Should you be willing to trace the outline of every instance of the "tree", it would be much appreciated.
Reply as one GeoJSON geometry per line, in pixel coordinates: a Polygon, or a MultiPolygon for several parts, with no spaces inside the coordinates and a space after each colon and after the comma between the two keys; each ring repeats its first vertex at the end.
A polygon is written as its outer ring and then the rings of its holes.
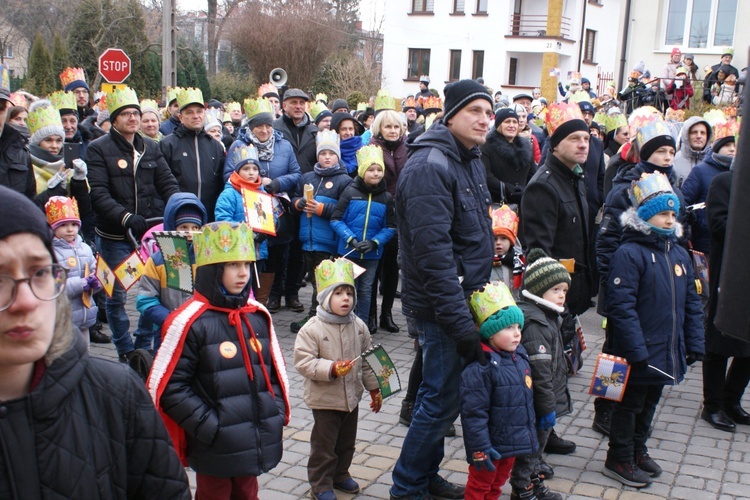
{"type": "Polygon", "coordinates": [[[331,57],[324,65],[321,72],[312,85],[312,89],[315,93],[322,92],[331,97],[341,97],[348,96],[353,92],[358,91],[368,96],[375,95],[380,86],[379,68],[375,65],[368,65],[365,60],[350,52],[342,50],[331,57]]]}
{"type": "Polygon", "coordinates": [[[2,15],[7,22],[11,25],[32,45],[36,34],[40,33],[44,40],[52,40],[57,33],[61,33],[64,40],[66,36],[66,31],[70,25],[78,9],[81,0],[3,0],[2,15]]]}
{"type": "Polygon", "coordinates": [[[67,48],[59,34],[55,34],[52,51],[52,60],[53,74],[58,75],[66,68],[69,66],[69,57],[67,48]]]}
{"type": "Polygon", "coordinates": [[[207,75],[206,68],[201,53],[200,47],[187,48],[184,44],[179,44],[178,49],[177,74],[177,85],[183,87],[189,87],[200,88],[203,94],[205,100],[211,99],[211,90],[207,75]]]}
{"type": "Polygon", "coordinates": [[[29,92],[39,96],[45,96],[57,90],[59,86],[56,81],[56,76],[53,72],[52,62],[50,53],[40,32],[35,37],[30,53],[29,60],[29,66],[27,74],[27,84],[29,92]]]}

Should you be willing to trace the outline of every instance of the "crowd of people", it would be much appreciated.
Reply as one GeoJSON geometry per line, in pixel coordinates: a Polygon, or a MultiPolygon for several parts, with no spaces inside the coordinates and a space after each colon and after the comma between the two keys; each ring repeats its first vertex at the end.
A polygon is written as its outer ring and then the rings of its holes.
{"type": "Polygon", "coordinates": [[[381,409],[382,393],[373,369],[361,359],[377,331],[400,332],[391,312],[399,296],[415,352],[399,420],[409,428],[392,474],[391,498],[497,498],[507,480],[516,499],[559,499],[544,482],[555,475],[542,453],[572,454],[577,445],[554,432],[557,419],[573,410],[567,379],[573,373],[578,317],[594,306],[605,319],[605,353],[626,359],[631,373],[619,401],[597,397],[592,427],[610,438],[602,473],[632,487],[646,487],[663,471],[646,446],[663,387],[681,383],[690,364],[703,360],[704,402],[701,417],[718,430],[732,431],[750,421],[740,402],[750,377],[750,347],[713,327],[738,129],[736,77],[729,48],[704,81],[712,111],[688,117],[697,67],[692,56],[675,48],[662,78],[651,82],[640,67],[622,92],[607,84],[598,96],[587,79],[575,73],[554,103],[537,90],[508,97],[470,79],[449,83],[440,98],[422,75],[418,92],[399,103],[384,89],[354,111],[346,100],[265,84],[243,102],[222,103],[193,88],[169,88],[164,108],[127,87],[93,95],[81,68],[67,68],[60,76],[63,89],[42,99],[0,86],[0,210],[16,215],[0,230],[0,357],[3,447],[15,442],[25,453],[0,459],[0,497],[37,498],[49,491],[68,497],[86,497],[93,487],[108,498],[190,497],[183,464],[197,471],[197,498],[258,498],[258,476],[278,465],[283,453],[283,428],[295,412],[289,403],[289,379],[272,317],[284,307],[301,315],[294,323],[294,367],[304,378],[304,401],[314,414],[308,472],[313,499],[335,500],[335,490],[356,494],[361,488],[349,473],[355,451],[359,402],[367,389],[374,413],[381,409]],[[142,245],[158,223],[170,234],[187,236],[193,291],[174,286],[165,249],[148,251],[137,287],[138,322],[134,329],[126,312],[127,288],[97,271],[99,261],[116,270],[142,245]],[[460,415],[470,478],[465,486],[452,484],[439,475],[446,437],[460,415]],[[124,366],[141,350],[155,356],[145,388],[132,370],[88,356],[87,342],[111,342],[124,366]],[[71,454],[86,465],[78,476],[56,475],[71,454]],[[273,221],[271,232],[252,226],[250,212],[273,221]],[[642,89],[664,94],[668,107],[643,98],[642,89]],[[269,198],[268,210],[247,205],[249,195],[269,198]],[[310,306],[299,301],[303,285],[313,287],[310,306]]]}

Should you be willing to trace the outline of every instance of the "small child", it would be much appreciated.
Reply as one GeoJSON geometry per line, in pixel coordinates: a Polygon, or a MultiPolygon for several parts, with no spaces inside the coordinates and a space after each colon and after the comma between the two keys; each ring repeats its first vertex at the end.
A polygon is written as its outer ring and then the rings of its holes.
{"type": "MultiPolygon", "coordinates": [[[[324,260],[333,258],[338,244],[338,236],[331,226],[330,220],[341,195],[352,181],[347,172],[346,166],[340,162],[340,137],[333,131],[321,131],[316,135],[317,162],[312,171],[302,175],[298,183],[292,202],[296,210],[303,213],[300,219],[299,239],[301,243],[305,264],[306,274],[312,276],[317,266],[324,260]],[[311,185],[313,189],[311,198],[308,200],[304,192],[304,185],[311,185]]],[[[316,298],[317,291],[313,282],[311,305],[306,317],[299,321],[291,323],[292,332],[297,333],[309,318],[314,316],[318,303],[316,298]]]]}
{"type": "Polygon", "coordinates": [[[495,239],[495,252],[491,274],[491,281],[501,281],[510,289],[514,299],[519,299],[523,270],[523,259],[521,247],[517,243],[517,235],[519,220],[515,212],[507,205],[492,204],[490,213],[492,220],[492,226],[495,239]]]}
{"type": "Polygon", "coordinates": [[[560,494],[551,491],[544,483],[545,475],[540,473],[542,454],[555,425],[557,417],[570,413],[572,405],[567,385],[567,367],[561,330],[562,320],[560,315],[565,311],[566,294],[571,282],[570,275],[562,264],[550,258],[540,249],[533,249],[528,252],[522,295],[527,300],[519,303],[525,319],[522,343],[529,355],[534,389],[534,402],[539,449],[533,454],[517,457],[511,475],[512,499],[538,498],[548,500],[563,499],[560,494]]]}
{"type": "Polygon", "coordinates": [[[182,462],[195,470],[197,482],[196,498],[258,498],[257,476],[272,469],[280,462],[283,452],[283,427],[289,422],[290,410],[288,397],[289,385],[283,356],[274,331],[271,317],[266,308],[250,297],[251,264],[255,257],[253,233],[245,223],[216,222],[204,226],[201,233],[193,238],[196,263],[195,295],[168,317],[164,325],[164,339],[155,359],[148,381],[148,387],[155,404],[159,410],[182,462]]]}
{"type": "Polygon", "coordinates": [[[301,329],[296,337],[294,353],[294,366],[304,378],[304,401],[313,412],[314,424],[310,438],[311,448],[307,468],[313,496],[319,500],[336,500],[333,488],[352,494],[359,493],[359,485],[350,477],[349,470],[355,449],[359,403],[363,393],[363,386],[370,392],[372,410],[377,413],[382,405],[382,398],[376,376],[368,364],[357,358],[371,347],[371,338],[366,324],[352,312],[357,302],[352,263],[344,259],[322,261],[315,271],[319,303],[316,314],[301,329]]]}
{"type": "Polygon", "coordinates": [[[671,97],[670,104],[670,108],[674,110],[689,109],[690,105],[689,99],[694,96],[694,90],[691,83],[687,68],[683,67],[678,67],[675,74],[676,78],[667,86],[666,91],[667,95],[671,97]]]}
{"type": "Polygon", "coordinates": [[[632,367],[622,401],[616,404],[612,417],[608,451],[603,474],[635,488],[648,486],[663,470],[649,455],[646,443],[656,407],[659,403],[664,385],[674,385],[681,382],[689,365],[703,358],[704,340],[702,306],[696,290],[692,262],[686,250],[676,243],[682,235],[682,226],[675,221],[680,204],[667,177],[656,171],[633,182],[629,194],[633,206],[621,215],[623,233],[620,246],[611,258],[607,294],[608,317],[612,326],[612,354],[625,358],[632,367]]]}
{"type": "MultiPolygon", "coordinates": [[[[149,350],[153,355],[160,347],[162,336],[162,327],[169,314],[187,301],[191,294],[168,287],[166,270],[162,253],[158,250],[148,258],[144,267],[144,271],[139,281],[138,293],[136,299],[136,308],[141,315],[137,332],[134,335],[134,348],[149,350]]],[[[194,193],[177,193],[171,196],[165,207],[163,225],[165,231],[196,232],[207,222],[207,213],[203,204],[194,193]]]]}
{"type": "Polygon", "coordinates": [[[338,253],[343,256],[354,250],[351,260],[366,270],[357,280],[357,316],[368,324],[373,284],[384,246],[396,234],[395,205],[392,196],[387,192],[384,176],[385,169],[382,149],[377,146],[365,146],[357,151],[358,175],[352,183],[343,193],[331,217],[331,225],[339,237],[338,253]]]}
{"type": "Polygon", "coordinates": [[[474,361],[461,372],[460,393],[461,415],[467,459],[470,465],[464,498],[473,500],[498,499],[503,485],[509,479],[516,455],[531,455],[539,449],[535,428],[535,419],[531,370],[527,353],[521,344],[521,329],[524,323],[523,313],[516,305],[508,287],[499,281],[487,284],[483,291],[472,294],[469,303],[483,341],[483,348],[490,361],[486,366],[474,361]]]}
{"type": "Polygon", "coordinates": [[[52,196],[45,205],[45,209],[48,223],[54,233],[53,247],[57,261],[67,270],[67,277],[65,290],[70,301],[71,309],[71,321],[81,332],[89,343],[89,330],[96,322],[98,309],[92,294],[103,288],[96,276],[96,260],[90,247],[84,242],[79,234],[81,222],[77,203],[75,199],[61,196],[52,196]],[[84,295],[88,296],[88,307],[84,302],[84,295]]]}

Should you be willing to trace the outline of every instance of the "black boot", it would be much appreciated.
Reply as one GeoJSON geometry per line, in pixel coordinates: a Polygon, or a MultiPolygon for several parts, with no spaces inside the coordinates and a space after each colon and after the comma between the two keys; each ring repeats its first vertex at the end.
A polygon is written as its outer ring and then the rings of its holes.
{"type": "Polygon", "coordinates": [[[382,312],[380,318],[380,327],[391,333],[396,333],[400,331],[400,327],[394,323],[391,312],[382,312]]]}
{"type": "Polygon", "coordinates": [[[378,327],[377,324],[377,319],[376,314],[371,314],[368,319],[368,328],[371,335],[377,332],[378,327]]]}
{"type": "Polygon", "coordinates": [[[111,338],[101,331],[103,327],[102,323],[97,321],[93,326],[89,328],[89,335],[91,343],[102,344],[106,344],[111,342],[111,338]]]}
{"type": "Polygon", "coordinates": [[[401,409],[399,417],[399,423],[408,427],[409,427],[412,419],[412,415],[414,407],[414,402],[403,399],[401,409]]]}

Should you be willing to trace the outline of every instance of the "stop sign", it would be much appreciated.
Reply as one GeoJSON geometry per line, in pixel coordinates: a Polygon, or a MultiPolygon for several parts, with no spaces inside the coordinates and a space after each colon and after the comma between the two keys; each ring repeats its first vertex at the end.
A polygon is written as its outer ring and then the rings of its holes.
{"type": "Polygon", "coordinates": [[[106,81],[110,83],[122,83],[131,73],[131,61],[129,57],[123,50],[116,48],[107,48],[99,57],[99,72],[106,81]]]}

